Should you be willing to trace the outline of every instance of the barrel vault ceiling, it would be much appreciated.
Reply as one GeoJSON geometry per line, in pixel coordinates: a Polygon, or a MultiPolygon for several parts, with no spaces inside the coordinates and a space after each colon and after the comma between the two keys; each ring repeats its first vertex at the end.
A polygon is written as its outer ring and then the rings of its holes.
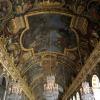
{"type": "Polygon", "coordinates": [[[5,41],[6,52],[8,53],[10,57],[12,57],[15,66],[19,71],[22,77],[31,89],[34,94],[35,99],[38,100],[43,100],[43,85],[46,81],[46,76],[51,72],[55,75],[56,79],[56,81],[59,85],[60,94],[59,96],[59,100],[61,100],[73,82],[73,81],[81,70],[94,49],[99,40],[100,36],[100,4],[99,0],[53,0],[49,0],[49,4],[44,2],[42,2],[42,0],[0,0],[0,35],[5,41]],[[41,2],[43,3],[41,6],[41,2]]]}

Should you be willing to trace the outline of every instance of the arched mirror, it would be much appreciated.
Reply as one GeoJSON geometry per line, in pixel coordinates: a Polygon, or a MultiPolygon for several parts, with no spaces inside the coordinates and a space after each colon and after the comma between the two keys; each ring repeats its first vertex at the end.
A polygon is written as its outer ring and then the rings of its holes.
{"type": "Polygon", "coordinates": [[[73,100],[76,100],[75,96],[73,96],[73,100]]]}
{"type": "Polygon", "coordinates": [[[93,75],[92,80],[92,86],[95,99],[96,100],[100,100],[100,83],[99,79],[97,75],[93,75]]]}
{"type": "Polygon", "coordinates": [[[76,94],[76,100],[80,100],[80,95],[78,91],[76,94]]]}
{"type": "Polygon", "coordinates": [[[72,98],[69,99],[72,100],[72,98]]]}

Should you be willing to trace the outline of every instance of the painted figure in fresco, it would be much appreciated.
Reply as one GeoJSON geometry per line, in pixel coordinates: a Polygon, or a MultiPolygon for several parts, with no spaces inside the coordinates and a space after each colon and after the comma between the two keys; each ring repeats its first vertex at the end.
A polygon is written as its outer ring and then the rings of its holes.
{"type": "Polygon", "coordinates": [[[8,11],[9,6],[7,0],[0,0],[0,18],[2,18],[6,16],[8,11]]]}
{"type": "Polygon", "coordinates": [[[99,38],[100,36],[100,1],[98,0],[93,1],[95,0],[91,1],[90,1],[87,8],[88,8],[88,14],[90,18],[90,23],[88,25],[88,33],[92,33],[93,37],[99,38]]]}
{"type": "Polygon", "coordinates": [[[97,1],[93,1],[89,3],[88,8],[88,12],[89,14],[92,18],[93,19],[97,21],[99,21],[98,24],[100,21],[100,1],[99,0],[97,1]]]}
{"type": "Polygon", "coordinates": [[[21,40],[22,40],[22,43],[23,47],[29,49],[29,48],[33,48],[35,52],[41,52],[48,51],[57,52],[61,52],[63,53],[65,48],[70,49],[76,48],[77,44],[77,38],[75,32],[73,31],[69,28],[70,24],[69,19],[71,18],[64,16],[63,16],[65,20],[66,18],[66,24],[64,19],[64,21],[62,21],[62,16],[56,15],[41,15],[41,17],[39,16],[32,16],[34,17],[30,20],[29,18],[29,26],[33,26],[31,28],[24,33],[21,40]],[[73,41],[74,39],[74,43],[73,41]],[[41,20],[42,19],[44,20],[41,20]]]}

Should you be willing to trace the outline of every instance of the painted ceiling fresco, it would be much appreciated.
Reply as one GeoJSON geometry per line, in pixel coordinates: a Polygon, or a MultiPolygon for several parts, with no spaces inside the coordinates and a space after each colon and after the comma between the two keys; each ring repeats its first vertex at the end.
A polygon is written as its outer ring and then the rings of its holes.
{"type": "MultiPolygon", "coordinates": [[[[32,90],[35,95],[36,100],[44,100],[43,93],[43,85],[46,81],[46,77],[50,72],[50,66],[52,72],[55,76],[56,78],[56,82],[63,88],[63,92],[60,91],[59,99],[57,100],[61,100],[66,90],[67,90],[83,67],[91,53],[100,39],[100,15],[99,11],[100,7],[100,3],[99,0],[91,1],[93,0],[65,0],[65,5],[61,7],[62,6],[56,6],[55,8],[54,4],[51,8],[51,3],[50,5],[45,7],[41,6],[36,6],[36,4],[34,8],[34,3],[36,0],[0,0],[0,36],[4,38],[7,42],[8,43],[5,43],[6,50],[8,54],[14,62],[15,66],[21,74],[21,76],[32,90]],[[26,30],[27,24],[28,23],[29,27],[30,28],[26,30]],[[27,15],[27,22],[25,22],[25,18],[27,15]],[[34,49],[34,54],[30,51],[34,49]],[[9,18],[7,19],[6,15],[8,16],[9,14],[9,18]],[[9,1],[11,2],[6,2],[9,1]],[[49,13],[46,12],[48,11],[49,13]]],[[[61,0],[49,0],[52,4],[53,1],[59,2],[61,0]]],[[[40,1],[38,2],[46,1],[48,0],[37,0],[40,1]]]]}
{"type": "Polygon", "coordinates": [[[37,52],[49,51],[56,52],[64,52],[65,47],[67,49],[75,49],[77,46],[77,37],[75,32],[69,28],[70,26],[71,21],[71,17],[60,15],[46,14],[48,15],[45,14],[41,15],[37,15],[28,17],[28,21],[29,23],[30,29],[25,32],[22,36],[22,43],[23,47],[27,49],[34,48],[34,51],[37,52]]]}
{"type": "Polygon", "coordinates": [[[0,0],[0,19],[4,19],[4,15],[6,17],[9,12],[10,6],[11,6],[9,1],[4,0],[0,0]],[[8,13],[7,14],[7,12],[8,12],[8,13]]]}

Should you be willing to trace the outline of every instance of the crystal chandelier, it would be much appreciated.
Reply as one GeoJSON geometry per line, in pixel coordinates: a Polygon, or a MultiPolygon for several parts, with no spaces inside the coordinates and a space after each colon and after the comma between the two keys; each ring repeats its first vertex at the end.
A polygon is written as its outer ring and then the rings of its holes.
{"type": "Polygon", "coordinates": [[[82,87],[80,91],[81,91],[81,96],[82,100],[94,100],[94,96],[92,90],[92,88],[90,87],[88,82],[83,82],[82,85],[82,87]]]}
{"type": "Polygon", "coordinates": [[[53,75],[49,75],[48,77],[47,75],[46,82],[44,85],[44,95],[46,100],[57,100],[58,98],[59,92],[58,88],[58,84],[56,83],[55,82],[55,76],[53,75]]]}
{"type": "Polygon", "coordinates": [[[9,86],[8,88],[7,97],[6,96],[7,100],[23,100],[21,99],[22,97],[22,89],[19,85],[19,83],[13,80],[9,83],[8,87],[9,86]]]}
{"type": "MultiPolygon", "coordinates": [[[[54,73],[52,67],[53,69],[53,65],[54,66],[57,64],[53,63],[52,56],[52,54],[51,54],[45,58],[48,58],[44,60],[48,62],[49,63],[45,66],[48,68],[48,72],[46,69],[47,74],[45,75],[47,75],[46,78],[46,83],[44,85],[44,92],[43,93],[46,100],[58,100],[59,93],[59,89],[58,85],[55,80],[55,75],[52,73],[54,73]]],[[[51,44],[52,44],[52,41],[50,37],[50,50],[51,52],[53,48],[51,44]]],[[[50,36],[51,38],[51,34],[49,34],[50,36]]],[[[55,62],[56,62],[56,61],[55,60],[55,62]]]]}
{"type": "Polygon", "coordinates": [[[22,87],[21,89],[19,85],[17,82],[14,81],[9,84],[8,93],[11,94],[16,94],[21,95],[22,91],[22,87]]]}

